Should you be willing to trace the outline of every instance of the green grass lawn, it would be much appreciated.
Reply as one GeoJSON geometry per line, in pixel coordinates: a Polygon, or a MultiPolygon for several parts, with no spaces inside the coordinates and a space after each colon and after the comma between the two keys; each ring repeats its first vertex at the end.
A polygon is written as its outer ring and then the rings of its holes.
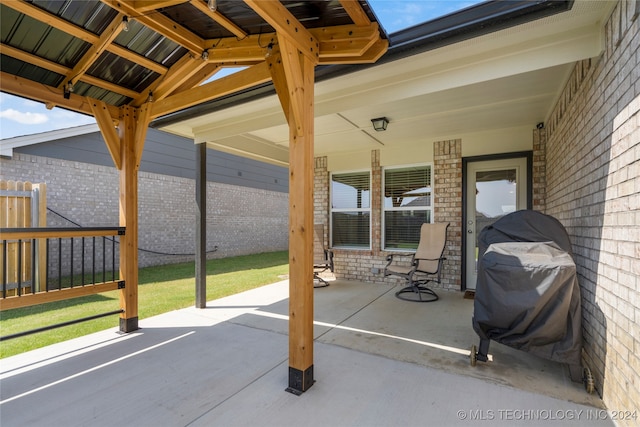
{"type": "MultiPolygon", "coordinates": [[[[288,274],[288,251],[283,251],[211,260],[207,261],[207,300],[212,300],[282,280],[282,276],[288,274]]],[[[187,263],[144,268],[139,270],[139,319],[195,305],[195,264],[187,263]]],[[[29,330],[119,309],[118,290],[105,293],[0,312],[0,335],[5,336],[29,330]]],[[[0,358],[2,358],[113,327],[119,324],[118,316],[114,315],[0,342],[0,358]]]]}

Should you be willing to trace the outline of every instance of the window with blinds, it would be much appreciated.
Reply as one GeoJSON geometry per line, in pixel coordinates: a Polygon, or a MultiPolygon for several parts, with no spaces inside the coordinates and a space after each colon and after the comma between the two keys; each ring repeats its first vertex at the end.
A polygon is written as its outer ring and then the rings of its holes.
{"type": "Polygon", "coordinates": [[[370,235],[371,177],[369,171],[332,174],[331,181],[331,247],[354,248],[370,248],[370,235]]]}
{"type": "Polygon", "coordinates": [[[418,165],[389,168],[385,168],[383,176],[384,183],[383,216],[383,248],[393,250],[415,250],[419,242],[421,225],[426,222],[431,223],[433,216],[432,190],[431,177],[432,169],[431,165],[418,165]]]}

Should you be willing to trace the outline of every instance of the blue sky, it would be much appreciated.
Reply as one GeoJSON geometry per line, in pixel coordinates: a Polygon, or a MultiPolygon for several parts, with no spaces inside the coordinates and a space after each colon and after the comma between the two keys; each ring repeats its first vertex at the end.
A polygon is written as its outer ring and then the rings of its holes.
{"type": "MultiPolygon", "coordinates": [[[[92,117],[76,113],[60,108],[46,109],[44,104],[27,100],[0,92],[0,139],[26,135],[94,123],[96,122],[92,117]]],[[[387,33],[392,33],[430,20],[481,2],[477,0],[369,0],[370,4],[387,33]]]]}

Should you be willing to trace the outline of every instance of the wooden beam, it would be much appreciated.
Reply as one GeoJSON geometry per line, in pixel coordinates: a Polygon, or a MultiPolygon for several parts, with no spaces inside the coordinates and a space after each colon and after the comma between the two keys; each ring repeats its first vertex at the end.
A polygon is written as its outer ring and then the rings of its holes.
{"type": "Polygon", "coordinates": [[[92,33],[76,25],[54,15],[42,9],[24,1],[3,1],[1,5],[9,7],[34,19],[42,22],[65,33],[69,34],[86,42],[91,43],[96,43],[99,38],[92,33]]]}
{"type": "MultiPolygon", "coordinates": [[[[68,99],[65,98],[62,90],[3,72],[0,72],[0,85],[2,91],[33,100],[49,104],[57,105],[83,114],[93,115],[91,104],[88,98],[71,93],[68,99]]],[[[113,106],[108,106],[109,113],[113,117],[118,117],[118,108],[113,106]]]]}
{"type": "Polygon", "coordinates": [[[0,50],[2,54],[19,60],[51,71],[62,75],[66,75],[69,72],[70,68],[64,66],[30,53],[20,50],[8,45],[1,43],[0,46],[0,50]]]}
{"type": "Polygon", "coordinates": [[[105,30],[101,34],[97,42],[93,43],[87,52],[83,56],[67,74],[65,80],[59,86],[60,89],[69,82],[74,84],[84,75],[91,65],[97,61],[102,54],[118,35],[122,29],[122,14],[118,14],[105,30]]]}
{"type": "Polygon", "coordinates": [[[218,11],[211,11],[204,0],[190,0],[191,4],[203,13],[210,17],[210,18],[236,36],[237,38],[242,39],[246,37],[247,33],[234,23],[223,15],[218,11]]]}
{"type": "Polygon", "coordinates": [[[181,26],[171,19],[159,13],[153,13],[146,15],[136,9],[134,0],[101,0],[112,8],[138,21],[147,27],[184,47],[193,53],[197,55],[201,54],[204,49],[205,41],[203,39],[181,26]]]}
{"type": "MultiPolygon", "coordinates": [[[[4,44],[0,44],[0,50],[3,54],[57,73],[63,75],[69,75],[71,69],[56,63],[29,53],[25,52],[4,44]]],[[[134,98],[140,95],[139,93],[95,77],[86,74],[81,76],[78,80],[86,83],[95,86],[132,98],[134,98]]]]}
{"type": "Polygon", "coordinates": [[[138,12],[143,13],[148,13],[161,8],[169,7],[184,3],[189,0],[134,0],[133,5],[138,12]]]}
{"type": "Polygon", "coordinates": [[[158,102],[153,102],[153,109],[151,115],[152,120],[158,117],[184,109],[219,97],[227,95],[270,81],[271,77],[267,66],[264,62],[246,69],[209,83],[180,93],[166,98],[158,102]]]}
{"type": "Polygon", "coordinates": [[[388,41],[384,39],[380,39],[374,43],[365,53],[358,57],[340,57],[334,56],[325,58],[321,58],[319,64],[365,64],[374,63],[388,50],[388,41]]]}
{"type": "Polygon", "coordinates": [[[168,71],[167,67],[154,61],[149,59],[144,56],[116,44],[111,44],[113,45],[108,46],[107,51],[121,57],[129,60],[143,67],[162,75],[168,71]]]}
{"type": "Polygon", "coordinates": [[[316,65],[319,58],[319,41],[307,30],[305,26],[296,19],[294,15],[289,12],[284,5],[277,1],[244,0],[248,5],[275,29],[279,37],[284,36],[303,54],[309,58],[316,65]]]}
{"type": "Polygon", "coordinates": [[[275,47],[272,56],[266,59],[269,68],[276,93],[278,97],[287,121],[291,126],[290,107],[291,102],[289,90],[287,84],[287,80],[282,63],[281,53],[279,47],[275,47]]]}
{"type": "Polygon", "coordinates": [[[352,57],[356,59],[365,53],[376,42],[380,39],[379,29],[378,24],[374,23],[365,27],[349,26],[327,27],[311,31],[320,42],[320,61],[326,61],[330,58],[337,58],[352,57]]]}
{"type": "Polygon", "coordinates": [[[106,103],[92,98],[91,106],[94,116],[113,160],[116,167],[119,171],[122,167],[121,154],[120,139],[118,134],[114,125],[113,119],[110,114],[106,103]]]}
{"type": "Polygon", "coordinates": [[[136,110],[136,128],[134,138],[136,142],[136,156],[135,154],[136,169],[139,169],[147,133],[150,121],[150,116],[152,108],[152,103],[146,103],[136,110]]]}
{"type": "Polygon", "coordinates": [[[371,22],[366,14],[362,8],[358,0],[340,0],[340,2],[343,7],[354,23],[359,26],[368,26],[371,22]]]}
{"type": "Polygon", "coordinates": [[[299,50],[290,42],[287,37],[279,37],[278,42],[282,58],[283,71],[286,77],[288,97],[290,102],[288,121],[290,129],[295,131],[298,136],[303,136],[304,106],[304,91],[306,88],[304,84],[299,50]]]}
{"type": "Polygon", "coordinates": [[[226,63],[240,61],[264,61],[269,43],[275,40],[275,34],[264,34],[260,36],[256,35],[248,36],[241,40],[234,38],[224,38],[220,40],[212,41],[207,42],[209,58],[208,61],[211,62],[226,63]]]}
{"type": "Polygon", "coordinates": [[[162,100],[172,93],[186,81],[190,79],[192,75],[197,74],[201,69],[205,68],[208,64],[200,58],[196,58],[192,55],[188,53],[178,60],[171,68],[167,74],[155,82],[150,88],[153,92],[154,102],[162,100]]]}
{"type": "Polygon", "coordinates": [[[182,92],[200,85],[221,70],[223,68],[218,64],[207,64],[202,68],[198,72],[193,74],[172,92],[171,94],[182,92]]]}

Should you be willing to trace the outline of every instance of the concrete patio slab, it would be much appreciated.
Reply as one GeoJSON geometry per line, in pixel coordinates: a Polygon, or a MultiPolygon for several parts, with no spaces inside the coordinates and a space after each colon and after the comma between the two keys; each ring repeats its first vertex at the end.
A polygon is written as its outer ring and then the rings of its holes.
{"type": "Polygon", "coordinates": [[[478,340],[471,328],[472,300],[464,300],[461,293],[440,292],[440,302],[421,304],[396,299],[390,286],[337,281],[315,291],[315,325],[314,368],[316,383],[300,397],[286,392],[288,366],[287,307],[288,285],[285,281],[207,303],[207,309],[187,308],[140,321],[141,330],[122,336],[115,328],[5,359],[0,362],[0,425],[5,426],[102,426],[113,425],[150,426],[276,426],[297,425],[320,426],[436,426],[485,424],[489,421],[512,425],[613,425],[597,395],[588,395],[581,384],[572,383],[563,368],[497,344],[489,348],[494,361],[470,368],[467,347],[478,340]]]}

